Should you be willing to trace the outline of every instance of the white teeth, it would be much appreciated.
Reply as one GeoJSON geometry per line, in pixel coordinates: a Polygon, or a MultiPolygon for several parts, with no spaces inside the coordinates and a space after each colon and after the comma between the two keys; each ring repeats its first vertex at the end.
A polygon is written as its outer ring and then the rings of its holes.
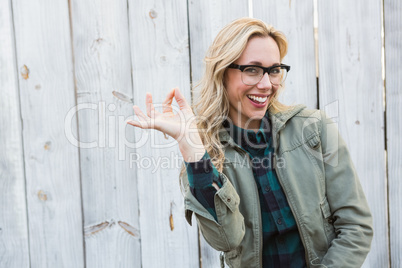
{"type": "Polygon", "coordinates": [[[246,96],[253,100],[258,102],[263,103],[267,100],[267,97],[259,97],[252,95],[248,95],[246,96]]]}

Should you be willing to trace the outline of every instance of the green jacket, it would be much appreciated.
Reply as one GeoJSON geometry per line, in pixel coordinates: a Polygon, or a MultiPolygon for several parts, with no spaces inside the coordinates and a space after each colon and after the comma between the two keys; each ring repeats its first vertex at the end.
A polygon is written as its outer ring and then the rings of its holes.
{"type": "MultiPolygon", "coordinates": [[[[306,253],[306,262],[308,267],[360,267],[369,251],[373,234],[372,219],[368,205],[345,143],[338,133],[336,125],[319,110],[307,110],[301,104],[287,111],[270,115],[275,152],[274,165],[279,179],[295,218],[306,253]]],[[[214,199],[218,223],[190,192],[185,172],[182,179],[184,183],[186,220],[191,224],[192,214],[195,214],[199,228],[207,242],[216,250],[224,252],[226,263],[231,267],[262,267],[262,226],[258,192],[247,153],[236,144],[226,131],[222,131],[220,135],[221,142],[225,147],[225,162],[221,177],[223,184],[216,194],[214,199]]]]}

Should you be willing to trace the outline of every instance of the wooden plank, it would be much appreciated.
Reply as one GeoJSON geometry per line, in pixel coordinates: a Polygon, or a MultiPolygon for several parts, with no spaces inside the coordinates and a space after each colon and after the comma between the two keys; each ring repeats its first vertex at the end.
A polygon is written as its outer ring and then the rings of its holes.
{"type": "Polygon", "coordinates": [[[0,267],[29,267],[28,229],[25,192],[25,182],[22,139],[22,126],[20,110],[17,71],[15,54],[13,22],[12,18],[11,1],[0,1],[0,41],[1,45],[0,54],[0,150],[0,248],[0,267]]]}
{"type": "Polygon", "coordinates": [[[402,202],[402,184],[401,180],[402,168],[402,144],[400,136],[402,129],[402,91],[401,93],[402,83],[401,70],[402,56],[401,50],[402,44],[402,6],[401,1],[393,0],[384,0],[384,7],[385,44],[386,96],[387,144],[388,175],[389,203],[389,213],[391,266],[392,267],[402,267],[402,229],[401,231],[402,214],[400,209],[402,202]]]}
{"type": "Polygon", "coordinates": [[[371,249],[363,267],[388,267],[388,258],[387,197],[384,158],[384,121],[383,98],[383,81],[381,75],[381,2],[372,0],[343,1],[318,1],[318,24],[320,107],[327,110],[330,116],[338,122],[340,131],[348,146],[370,206],[374,222],[374,237],[371,249]]]}
{"type": "Polygon", "coordinates": [[[133,240],[138,240],[139,232],[122,221],[117,221],[113,219],[108,219],[110,220],[94,225],[86,226],[85,231],[85,241],[86,249],[86,267],[141,267],[141,259],[134,259],[133,256],[140,257],[140,250],[138,247],[137,243],[133,243],[133,240]],[[121,249],[120,253],[114,248],[121,249]],[[126,248],[121,248],[124,244],[126,248]]]}
{"type": "MultiPolygon", "coordinates": [[[[74,91],[73,68],[72,62],[68,2],[54,1],[13,1],[13,8],[16,42],[17,67],[20,72],[19,78],[21,106],[21,115],[23,122],[24,157],[26,174],[26,188],[29,224],[31,267],[83,267],[84,263],[80,187],[79,160],[78,149],[69,143],[65,135],[64,118],[70,109],[75,109],[74,91]]],[[[74,118],[69,125],[77,125],[74,118]]],[[[77,135],[76,131],[70,134],[77,135]]]]}
{"type": "Polygon", "coordinates": [[[315,58],[313,1],[275,1],[253,0],[253,13],[255,18],[258,18],[273,26],[284,33],[288,39],[288,54],[282,61],[292,67],[286,79],[286,86],[280,97],[280,101],[286,104],[291,105],[301,103],[310,108],[317,108],[316,64],[315,58]]]}
{"type": "MultiPolygon", "coordinates": [[[[155,131],[145,131],[135,128],[136,149],[137,157],[133,167],[137,170],[140,214],[142,261],[142,267],[199,267],[199,261],[197,231],[196,226],[190,227],[184,219],[184,204],[178,181],[181,158],[176,142],[171,138],[165,140],[162,133],[155,131]],[[172,216],[173,226],[170,221],[172,216]]],[[[152,92],[156,110],[172,87],[179,87],[187,99],[190,100],[190,89],[187,14],[186,0],[162,1],[164,0],[138,1],[129,0],[129,17],[132,63],[132,71],[134,90],[134,101],[145,112],[145,92],[152,92]]]]}
{"type": "MultiPolygon", "coordinates": [[[[208,48],[212,43],[215,37],[218,33],[225,25],[234,20],[241,17],[245,17],[249,15],[249,8],[247,0],[230,0],[216,1],[212,0],[202,1],[193,1],[188,1],[189,16],[189,20],[191,63],[191,68],[192,72],[191,76],[192,84],[194,87],[202,77],[205,66],[203,61],[208,48]]],[[[204,267],[220,267],[219,256],[219,252],[210,247],[202,236],[200,240],[202,265],[204,267]]],[[[197,92],[193,92],[193,100],[197,100],[197,92]]]]}
{"type": "MultiPolygon", "coordinates": [[[[135,151],[126,146],[125,118],[132,115],[132,105],[117,100],[112,94],[113,89],[131,96],[132,92],[130,46],[128,24],[127,1],[101,0],[103,1],[71,1],[71,12],[73,44],[77,94],[77,104],[82,105],[92,105],[94,109],[83,109],[78,112],[79,134],[81,142],[85,143],[80,150],[83,197],[84,223],[85,227],[86,263],[87,267],[113,267],[117,265],[123,267],[141,267],[141,252],[139,234],[138,203],[136,169],[130,168],[129,155],[135,151]],[[92,146],[89,142],[95,142],[92,146]]],[[[133,136],[133,129],[129,128],[126,136],[133,136]]]]}

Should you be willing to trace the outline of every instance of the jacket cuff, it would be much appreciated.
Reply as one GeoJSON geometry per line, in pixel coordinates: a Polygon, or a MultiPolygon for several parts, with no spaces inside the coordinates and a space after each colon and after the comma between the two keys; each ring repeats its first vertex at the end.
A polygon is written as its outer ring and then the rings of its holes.
{"type": "MultiPolygon", "coordinates": [[[[216,195],[221,199],[224,204],[228,207],[231,212],[235,212],[239,208],[240,198],[233,186],[228,180],[224,174],[222,174],[223,182],[224,180],[223,187],[218,190],[216,195]]],[[[216,207],[218,218],[220,213],[218,211],[218,207],[217,209],[216,207]]]]}
{"type": "Polygon", "coordinates": [[[204,189],[208,187],[211,187],[213,182],[217,183],[220,188],[221,184],[219,177],[219,173],[214,166],[211,161],[209,154],[208,154],[206,150],[204,155],[199,161],[195,162],[191,162],[189,163],[184,161],[186,168],[189,182],[189,186],[194,189],[204,189]]]}

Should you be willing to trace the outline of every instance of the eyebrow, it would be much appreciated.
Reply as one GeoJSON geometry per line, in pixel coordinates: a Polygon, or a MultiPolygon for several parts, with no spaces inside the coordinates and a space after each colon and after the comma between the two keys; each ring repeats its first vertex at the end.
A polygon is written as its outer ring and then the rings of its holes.
{"type": "MultiPolygon", "coordinates": [[[[261,62],[257,61],[252,61],[247,64],[248,65],[254,65],[263,66],[261,62]]],[[[270,66],[280,65],[280,63],[275,63],[270,66]]]]}

